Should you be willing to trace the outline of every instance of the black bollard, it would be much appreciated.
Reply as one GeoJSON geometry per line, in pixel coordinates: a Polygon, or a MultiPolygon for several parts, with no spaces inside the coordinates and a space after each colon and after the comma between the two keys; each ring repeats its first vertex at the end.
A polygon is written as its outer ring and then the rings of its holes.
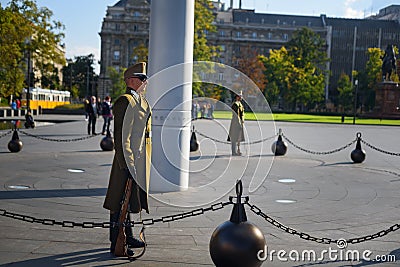
{"type": "Polygon", "coordinates": [[[361,134],[359,131],[356,135],[357,139],[356,147],[351,153],[351,158],[354,163],[361,163],[365,160],[366,156],[366,155],[365,151],[361,148],[361,134]]]}
{"type": "Polygon", "coordinates": [[[22,141],[19,138],[19,136],[16,129],[15,129],[13,133],[11,141],[8,143],[8,147],[9,151],[14,153],[18,152],[22,149],[23,145],[22,141]]]}
{"type": "Polygon", "coordinates": [[[287,143],[282,140],[282,131],[283,130],[279,129],[279,133],[277,141],[276,141],[272,144],[271,149],[275,156],[282,156],[286,154],[287,150],[287,143]]]}
{"type": "Polygon", "coordinates": [[[196,137],[195,130],[194,126],[193,125],[192,136],[191,134],[190,145],[190,152],[194,152],[198,150],[199,148],[199,144],[196,137]]]}
{"type": "Polygon", "coordinates": [[[101,147],[103,151],[112,151],[114,148],[114,143],[113,139],[109,130],[108,129],[106,136],[101,140],[100,147],[101,147]]]}
{"type": "MultiPolygon", "coordinates": [[[[247,221],[244,205],[241,201],[242,188],[242,183],[240,179],[236,185],[237,201],[234,205],[230,220],[223,223],[215,229],[211,237],[209,245],[210,253],[212,260],[217,267],[259,267],[264,262],[258,256],[260,252],[265,250],[266,242],[263,234],[259,228],[253,224],[247,221]]],[[[245,201],[249,201],[247,197],[245,201]]]]}

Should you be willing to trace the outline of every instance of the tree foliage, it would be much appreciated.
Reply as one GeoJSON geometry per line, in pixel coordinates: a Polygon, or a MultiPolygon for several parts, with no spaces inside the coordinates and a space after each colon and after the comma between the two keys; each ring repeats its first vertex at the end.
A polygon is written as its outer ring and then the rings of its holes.
{"type": "Polygon", "coordinates": [[[83,97],[92,95],[96,95],[96,89],[98,77],[94,72],[94,54],[90,54],[86,56],[81,56],[75,57],[75,60],[68,59],[69,64],[62,69],[64,84],[64,88],[77,88],[77,95],[74,95],[74,97],[83,97]]]}
{"type": "Polygon", "coordinates": [[[117,69],[113,67],[109,67],[108,70],[109,75],[111,82],[111,88],[110,93],[111,99],[115,99],[121,95],[125,93],[126,87],[123,77],[123,74],[126,69],[127,68],[120,68],[118,71],[117,69]]]}
{"type": "Polygon", "coordinates": [[[40,76],[44,76],[43,81],[46,83],[56,84],[56,82],[49,82],[54,78],[54,64],[63,64],[65,59],[63,53],[59,48],[60,42],[63,37],[63,32],[64,27],[60,22],[52,20],[52,11],[45,7],[39,8],[36,4],[36,0],[11,0],[8,5],[0,10],[0,83],[1,95],[6,96],[13,94],[19,94],[23,88],[25,73],[27,73],[27,56],[29,52],[31,58],[35,63],[35,71],[45,70],[40,76]]]}
{"type": "Polygon", "coordinates": [[[280,49],[271,51],[269,57],[263,56],[259,56],[266,69],[265,74],[268,82],[266,87],[265,94],[268,100],[277,101],[278,97],[282,99],[285,107],[294,110],[299,104],[301,108],[311,109],[314,105],[323,100],[325,81],[325,73],[324,68],[327,60],[324,41],[321,37],[310,30],[304,28],[294,33],[292,40],[288,42],[287,48],[283,47],[280,49]]]}
{"type": "Polygon", "coordinates": [[[343,108],[343,112],[346,112],[351,111],[353,99],[353,87],[351,83],[350,78],[347,74],[343,73],[342,73],[338,81],[338,84],[337,89],[339,93],[339,103],[342,107],[343,108]]]}

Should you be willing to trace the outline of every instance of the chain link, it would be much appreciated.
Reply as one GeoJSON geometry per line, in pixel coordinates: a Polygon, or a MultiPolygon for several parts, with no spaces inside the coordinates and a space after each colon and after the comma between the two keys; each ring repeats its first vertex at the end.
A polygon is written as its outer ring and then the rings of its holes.
{"type": "MultiPolygon", "coordinates": [[[[249,202],[246,202],[252,212],[261,217],[269,223],[278,228],[290,234],[295,235],[302,239],[318,243],[326,244],[337,243],[343,239],[334,240],[330,238],[322,237],[324,238],[319,237],[315,237],[309,234],[302,232],[290,227],[284,225],[278,221],[266,214],[259,208],[255,205],[250,204],[249,202]]],[[[400,224],[395,224],[387,229],[378,232],[374,234],[364,236],[355,238],[346,239],[347,244],[354,244],[372,240],[378,238],[385,236],[389,233],[394,232],[400,229],[400,224]]]]}
{"type": "Polygon", "coordinates": [[[301,147],[297,145],[286,136],[282,133],[282,137],[290,144],[296,148],[307,153],[318,155],[326,155],[336,153],[341,151],[349,147],[354,144],[357,140],[356,139],[349,143],[339,148],[328,151],[325,151],[321,152],[309,150],[301,147]]]}
{"type": "Polygon", "coordinates": [[[35,138],[42,140],[56,142],[72,142],[85,140],[90,139],[94,137],[96,137],[96,135],[90,135],[77,138],[67,139],[57,139],[44,137],[37,135],[31,134],[22,130],[18,130],[18,131],[27,136],[35,138]]]}
{"type": "MultiPolygon", "coordinates": [[[[3,216],[22,221],[31,223],[35,223],[52,226],[56,225],[68,228],[72,228],[76,227],[83,228],[107,228],[114,227],[119,225],[119,223],[111,222],[83,222],[63,221],[59,221],[52,219],[41,219],[26,215],[10,212],[0,208],[0,216],[3,216]]],[[[164,223],[176,221],[191,217],[202,215],[206,212],[213,211],[217,211],[229,205],[234,203],[231,200],[227,202],[222,202],[216,203],[206,208],[199,208],[191,211],[170,215],[164,216],[156,219],[152,218],[144,219],[140,221],[133,221],[124,223],[124,226],[128,226],[141,225],[146,226],[153,225],[156,223],[164,223]]]]}
{"type": "Polygon", "coordinates": [[[12,133],[14,131],[12,130],[9,131],[4,133],[0,135],[0,138],[2,138],[12,133]]]}
{"type": "MultiPolygon", "coordinates": [[[[203,137],[219,143],[227,144],[231,144],[231,142],[219,140],[212,137],[206,135],[196,130],[195,129],[195,133],[196,133],[203,137]]],[[[263,139],[251,142],[244,142],[241,144],[246,145],[251,145],[264,142],[272,139],[276,137],[278,135],[274,135],[263,139]]]]}
{"type": "Polygon", "coordinates": [[[374,146],[362,139],[361,138],[361,142],[364,143],[364,144],[372,149],[373,149],[379,152],[394,156],[400,156],[400,153],[391,152],[383,150],[374,146]]]}

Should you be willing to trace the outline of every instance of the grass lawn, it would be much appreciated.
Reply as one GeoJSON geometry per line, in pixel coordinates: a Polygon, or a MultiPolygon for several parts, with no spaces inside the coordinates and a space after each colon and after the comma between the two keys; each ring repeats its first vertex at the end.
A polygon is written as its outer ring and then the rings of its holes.
{"type": "MultiPolygon", "coordinates": [[[[291,114],[279,113],[275,114],[259,113],[251,113],[245,112],[245,120],[269,120],[273,119],[276,121],[299,122],[322,123],[341,123],[341,116],[314,115],[304,114],[291,114]]],[[[375,125],[389,125],[400,126],[400,120],[396,120],[382,119],[384,120],[374,119],[356,118],[356,124],[375,125]]],[[[215,111],[213,116],[217,119],[231,119],[231,111],[215,111]]],[[[353,124],[353,117],[345,117],[344,124],[353,124]]]]}

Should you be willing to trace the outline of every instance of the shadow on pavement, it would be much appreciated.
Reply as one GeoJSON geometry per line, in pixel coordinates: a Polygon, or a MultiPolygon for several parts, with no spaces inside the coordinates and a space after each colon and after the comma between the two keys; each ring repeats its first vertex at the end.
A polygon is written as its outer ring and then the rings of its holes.
{"type": "Polygon", "coordinates": [[[93,189],[62,189],[40,190],[20,190],[4,191],[0,191],[0,199],[19,199],[42,198],[66,197],[84,197],[101,196],[105,196],[107,188],[97,188],[93,189]]]}
{"type": "Polygon", "coordinates": [[[121,262],[117,263],[111,264],[107,261],[116,259],[109,253],[109,248],[100,248],[102,249],[97,249],[81,251],[63,254],[22,261],[6,264],[0,265],[1,266],[14,266],[18,267],[27,266],[34,266],[49,267],[74,266],[87,265],[103,267],[104,266],[114,266],[126,264],[129,262],[125,258],[121,258],[121,262]]]}

